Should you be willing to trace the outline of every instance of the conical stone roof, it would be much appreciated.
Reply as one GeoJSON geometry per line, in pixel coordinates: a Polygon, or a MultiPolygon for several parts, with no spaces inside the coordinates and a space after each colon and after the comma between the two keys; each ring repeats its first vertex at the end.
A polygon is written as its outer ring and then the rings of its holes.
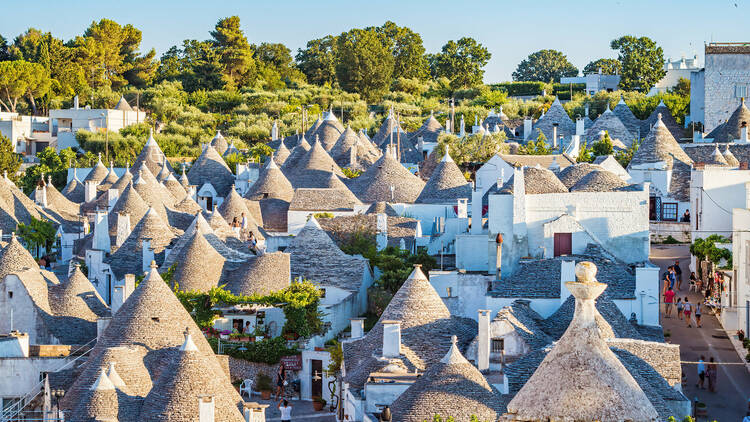
{"type": "Polygon", "coordinates": [[[20,242],[14,233],[11,238],[11,239],[5,247],[0,250],[0,282],[4,281],[5,277],[9,274],[23,270],[25,268],[30,268],[35,270],[39,270],[39,267],[35,260],[29,252],[20,242]]]}
{"type": "Polygon", "coordinates": [[[293,168],[285,168],[285,172],[288,176],[289,180],[295,188],[317,188],[324,187],[331,173],[341,177],[345,177],[339,167],[324,148],[320,142],[316,141],[311,148],[298,162],[293,168]]]}
{"type": "Polygon", "coordinates": [[[575,124],[564,109],[558,98],[557,97],[546,113],[537,120],[533,127],[533,130],[530,136],[535,139],[540,129],[543,132],[548,141],[552,144],[553,130],[553,125],[558,124],[557,132],[557,136],[569,137],[575,134],[575,124]]]}
{"type": "Polygon", "coordinates": [[[723,154],[724,159],[727,161],[728,165],[732,167],[736,167],[740,164],[736,157],[734,155],[730,150],[729,148],[729,144],[727,144],[725,148],[725,150],[723,154]]]}
{"type": "Polygon", "coordinates": [[[116,105],[114,109],[116,110],[125,111],[133,111],[133,109],[132,108],[124,97],[125,96],[121,96],[121,97],[116,105]]]}
{"type": "Polygon", "coordinates": [[[167,178],[163,183],[164,187],[171,193],[173,197],[180,201],[185,198],[187,194],[186,190],[178,180],[170,173],[167,178]]]}
{"type": "Polygon", "coordinates": [[[121,194],[125,188],[132,182],[133,178],[133,174],[127,169],[123,174],[111,187],[111,189],[117,189],[121,194]]]}
{"type": "Polygon", "coordinates": [[[665,161],[668,170],[677,164],[682,164],[689,167],[693,162],[680,146],[675,138],[668,128],[661,119],[661,116],[657,116],[657,119],[651,130],[640,145],[633,157],[628,167],[631,168],[636,165],[665,161]]]}
{"type": "Polygon", "coordinates": [[[80,204],[84,202],[85,198],[85,189],[83,183],[78,180],[75,177],[69,181],[64,188],[61,193],[69,200],[75,203],[80,204]]]}
{"type": "Polygon", "coordinates": [[[241,222],[243,212],[248,220],[248,229],[252,230],[258,237],[258,223],[256,222],[247,206],[245,201],[236,191],[233,185],[222,204],[218,207],[218,211],[227,222],[232,222],[236,217],[239,222],[241,222]]]}
{"type": "Polygon", "coordinates": [[[439,123],[432,113],[425,121],[421,127],[415,132],[411,133],[409,136],[413,144],[417,145],[419,137],[423,138],[423,142],[437,142],[437,138],[444,130],[443,126],[439,123]]]}
{"type": "Polygon", "coordinates": [[[443,158],[433,172],[416,201],[418,203],[454,203],[460,198],[471,199],[471,187],[456,164],[452,159],[446,147],[446,152],[443,158]]]}
{"type": "Polygon", "coordinates": [[[286,173],[291,169],[295,168],[297,164],[307,153],[311,149],[311,145],[308,143],[307,139],[303,136],[300,140],[297,146],[292,149],[289,156],[284,162],[282,168],[286,173]]]}
{"type": "Polygon", "coordinates": [[[395,141],[395,135],[396,131],[400,131],[401,133],[405,133],[401,127],[397,120],[393,114],[393,110],[391,109],[388,115],[381,125],[378,131],[372,140],[375,144],[382,148],[384,145],[389,143],[391,138],[391,133],[395,134],[394,135],[394,143],[395,141]]]}
{"type": "Polygon", "coordinates": [[[106,374],[104,369],[101,369],[98,377],[91,387],[87,390],[85,399],[78,405],[73,413],[71,420],[74,421],[88,422],[99,421],[114,421],[118,419],[119,411],[118,395],[114,385],[106,374]]]}
{"type": "Polygon", "coordinates": [[[114,170],[113,163],[110,163],[110,167],[108,171],[107,175],[102,181],[97,188],[99,191],[103,191],[107,190],[113,186],[119,179],[114,170]]]}
{"type": "Polygon", "coordinates": [[[273,155],[273,159],[276,163],[279,166],[283,165],[287,158],[290,156],[291,152],[287,147],[284,142],[281,142],[278,148],[273,155]]]}
{"type": "Polygon", "coordinates": [[[740,104],[727,121],[714,129],[707,137],[712,138],[714,142],[733,142],[742,138],[743,124],[750,127],[750,109],[746,106],[744,98],[741,97],[740,104]]]}
{"type": "Polygon", "coordinates": [[[243,402],[232,386],[228,378],[219,370],[215,359],[207,357],[200,353],[193,341],[192,336],[188,334],[183,344],[177,352],[177,356],[156,380],[151,390],[145,399],[139,415],[139,420],[145,422],[180,422],[195,421],[199,419],[199,396],[211,396],[214,400],[214,421],[219,422],[241,422],[245,420],[240,412],[239,407],[243,402]]]}
{"type": "Polygon", "coordinates": [[[618,176],[612,172],[602,169],[598,169],[588,173],[584,176],[574,185],[569,190],[572,192],[608,192],[621,190],[629,185],[618,176]]]}
{"type": "Polygon", "coordinates": [[[318,138],[321,144],[326,151],[330,152],[337,142],[339,138],[345,130],[343,126],[333,113],[329,112],[316,131],[314,135],[318,138]]]}
{"type": "Polygon", "coordinates": [[[630,133],[625,126],[615,114],[608,107],[605,112],[597,118],[593,125],[585,131],[585,139],[590,145],[599,140],[601,131],[606,131],[612,140],[618,140],[626,146],[631,146],[635,138],[635,136],[630,133]]]}
{"type": "Polygon", "coordinates": [[[304,138],[313,139],[315,134],[322,123],[322,118],[318,117],[311,127],[306,131],[303,135],[304,138]]]}
{"type": "Polygon", "coordinates": [[[292,185],[278,166],[274,160],[269,160],[263,170],[260,174],[258,179],[248,190],[244,195],[245,199],[260,200],[267,198],[277,198],[288,202],[292,199],[294,192],[292,185]]]}
{"type": "Polygon", "coordinates": [[[117,226],[118,214],[125,213],[129,214],[130,225],[131,229],[137,225],[149,210],[149,206],[143,200],[140,195],[130,183],[122,192],[110,211],[108,217],[109,229],[110,235],[117,235],[117,226]]]}
{"type": "Polygon", "coordinates": [[[99,317],[109,316],[109,310],[93,285],[80,270],[80,266],[76,265],[72,274],[64,281],[57,285],[50,286],[49,290],[50,298],[50,306],[53,312],[57,316],[76,318],[93,324],[84,324],[83,328],[88,328],[88,333],[82,336],[90,340],[96,337],[96,322],[99,317]]]}
{"type": "Polygon", "coordinates": [[[649,134],[656,122],[660,119],[670,132],[673,138],[677,141],[683,136],[683,129],[677,124],[668,107],[661,101],[647,119],[642,123],[641,134],[642,138],[645,134],[649,134]],[[660,114],[662,118],[658,118],[660,114]]]}
{"type": "Polygon", "coordinates": [[[449,351],[440,362],[434,364],[391,404],[392,419],[405,422],[421,422],[431,420],[436,415],[446,418],[452,418],[457,421],[468,421],[475,417],[480,421],[496,421],[502,413],[502,400],[499,392],[489,384],[483,375],[460,352],[457,345],[457,337],[453,336],[449,351]]]}
{"type": "Polygon", "coordinates": [[[223,256],[216,251],[199,231],[195,231],[188,242],[180,251],[175,261],[177,264],[173,278],[179,289],[183,291],[196,291],[207,292],[212,288],[218,286],[225,260],[223,256]]]}
{"type": "Polygon", "coordinates": [[[152,207],[133,229],[130,234],[119,248],[115,252],[105,259],[105,263],[109,264],[116,277],[120,280],[126,274],[141,274],[143,270],[143,257],[142,250],[144,240],[150,240],[150,248],[157,254],[162,253],[175,237],[170,227],[158,214],[153,207],[152,207]]]}
{"type": "Polygon", "coordinates": [[[228,148],[229,144],[218,129],[217,132],[213,139],[211,140],[210,145],[215,148],[216,151],[222,156],[228,148]]]}
{"type": "Polygon", "coordinates": [[[719,150],[718,145],[715,145],[715,148],[711,155],[709,160],[705,162],[706,165],[719,166],[727,166],[729,165],[727,161],[719,150]]]}
{"type": "Polygon", "coordinates": [[[225,196],[228,192],[235,179],[233,174],[222,157],[213,146],[207,145],[201,154],[192,165],[187,175],[190,183],[200,189],[204,183],[210,183],[221,197],[225,196]]]}
{"type": "Polygon", "coordinates": [[[355,131],[348,125],[347,128],[343,131],[330,151],[330,154],[339,166],[343,167],[347,167],[351,166],[351,150],[359,141],[359,137],[355,131]]]}
{"type": "Polygon", "coordinates": [[[227,281],[226,285],[226,289],[236,295],[266,295],[285,288],[289,286],[291,278],[290,267],[290,255],[282,252],[275,252],[273,253],[267,253],[251,258],[247,261],[242,263],[235,269],[229,272],[226,277],[227,281]]]}
{"type": "Polygon", "coordinates": [[[159,173],[164,164],[171,172],[172,168],[165,159],[165,155],[153,137],[153,131],[151,131],[148,139],[133,163],[132,168],[137,169],[144,165],[155,175],[159,173]]]}
{"type": "Polygon", "coordinates": [[[608,346],[597,325],[595,301],[607,286],[595,280],[596,266],[589,261],[576,264],[576,282],[570,281],[566,285],[576,299],[576,306],[573,320],[566,331],[531,377],[506,407],[513,420],[526,421],[554,420],[619,421],[625,420],[640,421],[657,420],[657,412],[639,385],[608,346]],[[551,380],[565,380],[565,382],[551,382],[551,380]]]}
{"type": "Polygon", "coordinates": [[[578,164],[566,167],[565,169],[561,170],[558,176],[559,180],[569,189],[575,185],[588,174],[593,171],[602,170],[601,166],[588,163],[578,163],[578,164]]]}
{"type": "Polygon", "coordinates": [[[476,327],[465,325],[462,320],[453,318],[442,300],[419,267],[415,266],[414,270],[392,299],[373,328],[362,338],[343,345],[344,359],[347,370],[346,381],[355,386],[363,386],[370,373],[382,365],[376,356],[382,355],[383,321],[399,321],[401,329],[401,353],[410,370],[423,370],[430,364],[439,362],[445,355],[441,352],[448,348],[451,335],[459,335],[459,347],[465,347],[476,335],[476,327]]]}
{"type": "Polygon", "coordinates": [[[637,137],[645,135],[645,133],[641,133],[641,128],[642,122],[635,116],[627,105],[621,96],[621,99],[612,111],[620,120],[628,131],[633,137],[637,137]]]}
{"type": "Polygon", "coordinates": [[[369,203],[381,201],[395,203],[414,203],[424,187],[425,183],[418,177],[414,175],[388,153],[384,153],[375,163],[356,179],[352,180],[351,185],[352,190],[362,202],[369,203]]]}
{"type": "Polygon", "coordinates": [[[95,165],[90,171],[86,177],[83,181],[85,186],[85,182],[94,181],[97,185],[100,183],[107,177],[108,171],[101,161],[101,155],[99,159],[95,165]]]}

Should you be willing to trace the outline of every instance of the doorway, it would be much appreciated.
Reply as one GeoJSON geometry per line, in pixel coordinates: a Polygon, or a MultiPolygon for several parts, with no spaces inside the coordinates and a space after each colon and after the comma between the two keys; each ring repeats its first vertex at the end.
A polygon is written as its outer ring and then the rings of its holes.
{"type": "Polygon", "coordinates": [[[322,365],[322,360],[317,360],[313,359],[311,362],[311,397],[322,397],[323,374],[322,365]]]}
{"type": "Polygon", "coordinates": [[[554,233],[554,256],[568,255],[572,254],[572,233],[554,233]]]}

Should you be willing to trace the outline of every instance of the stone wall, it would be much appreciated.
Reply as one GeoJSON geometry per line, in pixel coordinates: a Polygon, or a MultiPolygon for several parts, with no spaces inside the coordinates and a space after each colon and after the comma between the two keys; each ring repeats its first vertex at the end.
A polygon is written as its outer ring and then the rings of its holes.
{"type": "Polygon", "coordinates": [[[681,384],[682,371],[680,361],[680,346],[666,343],[649,342],[640,340],[628,339],[610,339],[606,341],[610,347],[615,347],[629,352],[643,360],[650,365],[673,387],[681,384]]]}
{"type": "MultiPolygon", "coordinates": [[[[275,375],[278,370],[279,364],[272,365],[261,363],[247,361],[229,356],[228,361],[230,376],[232,382],[239,381],[246,379],[251,379],[255,385],[256,382],[256,378],[259,373],[263,373],[267,375],[272,379],[273,384],[275,381],[275,375]]],[[[289,378],[289,373],[286,377],[289,378]]]]}
{"type": "Polygon", "coordinates": [[[689,222],[655,222],[653,221],[649,223],[650,229],[650,239],[651,243],[660,243],[666,240],[670,235],[679,242],[690,243],[691,241],[691,227],[689,222]]]}
{"type": "Polygon", "coordinates": [[[735,94],[735,86],[744,85],[750,91],[750,54],[746,53],[732,54],[713,54],[707,53],[705,61],[705,112],[704,131],[709,132],[729,118],[733,111],[739,106],[740,100],[735,94]]]}

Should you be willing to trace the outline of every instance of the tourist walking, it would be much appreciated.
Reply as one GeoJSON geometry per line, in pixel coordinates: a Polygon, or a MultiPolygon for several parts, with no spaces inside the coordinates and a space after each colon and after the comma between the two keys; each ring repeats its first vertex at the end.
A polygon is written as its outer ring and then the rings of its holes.
{"type": "Polygon", "coordinates": [[[683,311],[687,325],[688,328],[692,327],[691,322],[691,313],[692,309],[688,297],[685,297],[683,308],[683,311]]]}
{"type": "Polygon", "coordinates": [[[708,387],[710,392],[716,392],[717,382],[717,373],[718,367],[714,360],[714,357],[711,357],[707,366],[706,373],[708,380],[708,387]]]}
{"type": "Polygon", "coordinates": [[[665,292],[664,296],[665,310],[665,317],[667,318],[671,318],[672,307],[673,305],[675,293],[671,287],[665,292]]]}
{"type": "Polygon", "coordinates": [[[697,292],[698,281],[697,277],[695,274],[695,272],[691,272],[689,282],[690,280],[690,284],[691,288],[694,284],[696,286],[696,290],[697,292]]]}
{"type": "Polygon", "coordinates": [[[283,398],[284,388],[287,384],[285,367],[283,363],[280,364],[277,374],[277,383],[276,400],[279,400],[279,398],[283,398]]]}
{"type": "Polygon", "coordinates": [[[241,234],[240,239],[244,241],[247,234],[248,221],[246,216],[244,212],[242,212],[241,215],[241,220],[240,224],[241,230],[241,234]]]}
{"type": "Polygon", "coordinates": [[[705,357],[701,355],[697,365],[698,379],[698,383],[697,381],[696,387],[703,389],[705,389],[704,385],[706,374],[706,370],[704,361],[705,357]]]}
{"type": "Polygon", "coordinates": [[[683,307],[682,298],[678,298],[676,304],[678,319],[682,320],[683,316],[683,307]]]}
{"type": "Polygon", "coordinates": [[[278,407],[280,412],[280,416],[281,422],[291,422],[291,415],[292,407],[285,398],[279,402],[278,407]]]}
{"type": "Polygon", "coordinates": [[[675,289],[677,277],[673,266],[668,267],[668,273],[670,281],[670,288],[675,289]]]}
{"type": "Polygon", "coordinates": [[[676,275],[677,283],[677,289],[675,290],[679,291],[681,290],[682,278],[682,271],[679,265],[679,261],[677,260],[676,260],[673,268],[676,275]]]}
{"type": "Polygon", "coordinates": [[[694,306],[695,307],[694,316],[695,314],[696,325],[699,329],[700,328],[702,327],[701,322],[701,304],[699,300],[694,306]]]}

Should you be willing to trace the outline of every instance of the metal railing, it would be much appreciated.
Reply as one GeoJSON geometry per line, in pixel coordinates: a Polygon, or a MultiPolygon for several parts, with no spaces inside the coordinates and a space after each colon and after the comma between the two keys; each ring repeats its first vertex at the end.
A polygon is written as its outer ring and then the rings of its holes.
{"type": "MultiPolygon", "coordinates": [[[[44,379],[39,382],[25,395],[12,405],[2,409],[2,413],[0,415],[0,422],[9,422],[18,419],[19,416],[29,404],[33,402],[44,390],[43,389],[46,379],[44,379]]],[[[93,347],[90,348],[76,357],[55,370],[52,373],[58,372],[66,368],[84,356],[88,354],[93,347]]],[[[98,340],[94,338],[84,345],[81,346],[70,353],[69,356],[72,356],[98,340]]],[[[23,420],[28,420],[30,419],[23,418],[23,420]]]]}

